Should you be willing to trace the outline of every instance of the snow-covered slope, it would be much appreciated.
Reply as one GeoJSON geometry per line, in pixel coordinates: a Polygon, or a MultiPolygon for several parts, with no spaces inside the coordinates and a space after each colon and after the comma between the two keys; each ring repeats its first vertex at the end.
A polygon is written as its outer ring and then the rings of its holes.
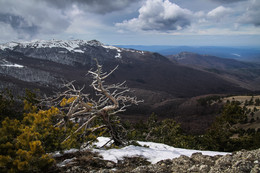
{"type": "Polygon", "coordinates": [[[0,51],[5,51],[9,50],[21,53],[27,56],[35,58],[45,59],[63,64],[72,65],[76,63],[84,64],[85,60],[79,60],[79,56],[89,57],[105,56],[112,57],[116,59],[122,59],[123,57],[122,53],[128,54],[126,52],[132,53],[136,53],[140,55],[144,55],[146,53],[143,51],[134,50],[130,49],[126,49],[104,44],[96,40],[87,41],[83,40],[58,40],[52,39],[54,40],[39,40],[27,42],[12,42],[0,44],[0,51]]]}
{"type": "MultiPolygon", "coordinates": [[[[87,49],[86,50],[85,46],[89,46],[102,47],[108,50],[110,49],[118,51],[114,57],[117,58],[122,58],[121,53],[123,50],[126,51],[135,52],[139,53],[144,54],[144,52],[130,49],[125,49],[113,46],[108,45],[104,45],[104,44],[96,40],[87,41],[83,40],[56,40],[52,39],[54,40],[39,40],[28,42],[12,42],[1,44],[0,45],[0,50],[7,50],[5,49],[15,50],[15,48],[20,48],[25,49],[32,48],[36,49],[43,48],[61,48],[65,49],[70,52],[85,53],[87,49]]],[[[59,51],[60,53],[64,53],[64,51],[59,51]]]]}
{"type": "Polygon", "coordinates": [[[16,46],[19,46],[23,48],[51,48],[55,47],[64,48],[68,50],[69,51],[75,50],[76,49],[83,45],[98,46],[102,46],[103,44],[95,40],[90,41],[78,40],[62,41],[64,40],[56,40],[52,39],[54,40],[40,40],[28,42],[11,42],[3,44],[0,45],[0,49],[4,50],[5,49],[9,49],[13,50],[16,46]]]}

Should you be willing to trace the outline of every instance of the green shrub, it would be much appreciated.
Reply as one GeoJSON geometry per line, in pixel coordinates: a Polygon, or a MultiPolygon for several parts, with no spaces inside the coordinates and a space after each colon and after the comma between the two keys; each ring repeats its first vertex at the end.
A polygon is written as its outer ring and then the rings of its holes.
{"type": "MultiPolygon", "coordinates": [[[[64,128],[58,127],[53,126],[53,119],[55,119],[55,116],[60,113],[58,109],[53,107],[48,110],[41,110],[37,111],[35,107],[25,101],[25,110],[30,110],[30,113],[24,114],[24,118],[20,120],[6,118],[2,123],[0,130],[0,169],[4,172],[43,172],[46,168],[51,167],[54,161],[50,155],[46,153],[73,147],[79,147],[80,145],[78,139],[80,132],[73,134],[71,138],[67,141],[63,143],[62,142],[66,136],[71,135],[75,130],[78,126],[72,126],[68,128],[64,128]]],[[[93,134],[91,139],[96,138],[93,134]]]]}

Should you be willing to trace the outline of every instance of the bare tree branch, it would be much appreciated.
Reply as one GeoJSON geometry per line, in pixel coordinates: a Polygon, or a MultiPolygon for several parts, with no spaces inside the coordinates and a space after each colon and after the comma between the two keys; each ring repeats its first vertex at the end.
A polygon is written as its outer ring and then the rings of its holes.
{"type": "MultiPolygon", "coordinates": [[[[54,105],[61,109],[60,116],[61,118],[55,126],[60,127],[66,125],[67,122],[70,121],[74,123],[80,123],[80,127],[73,132],[73,134],[77,133],[84,127],[89,130],[92,128],[91,124],[96,118],[100,117],[103,121],[102,127],[106,127],[115,143],[119,145],[123,144],[120,134],[121,133],[116,130],[120,129],[123,131],[121,126],[116,127],[110,117],[111,116],[124,111],[126,107],[143,102],[134,97],[124,95],[131,90],[125,85],[126,81],[120,83],[108,85],[103,80],[107,78],[119,67],[117,66],[108,73],[102,71],[102,67],[97,61],[97,68],[95,71],[89,70],[88,73],[92,78],[93,80],[90,86],[96,91],[96,96],[91,99],[89,94],[84,94],[83,91],[85,87],[78,89],[74,86],[74,80],[64,85],[65,91],[57,94],[56,97],[44,99],[48,106],[54,105]]],[[[71,136],[70,134],[63,142],[67,141],[71,136]]]]}

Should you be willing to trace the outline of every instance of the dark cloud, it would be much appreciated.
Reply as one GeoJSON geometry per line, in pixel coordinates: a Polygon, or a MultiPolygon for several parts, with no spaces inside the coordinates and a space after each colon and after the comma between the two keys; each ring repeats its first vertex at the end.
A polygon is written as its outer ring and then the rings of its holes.
{"type": "Polygon", "coordinates": [[[94,26],[99,27],[100,20],[100,16],[95,14],[105,14],[127,8],[132,4],[138,2],[138,0],[69,0],[28,0],[24,1],[10,0],[0,0],[0,28],[3,33],[0,37],[5,39],[9,37],[12,39],[15,39],[15,37],[22,39],[33,39],[41,37],[50,36],[60,35],[68,30],[71,32],[76,32],[79,30],[83,31],[84,30],[88,31],[94,26]],[[78,30],[74,31],[76,27],[80,28],[78,30]],[[86,25],[82,25],[83,22],[86,25]]]}
{"type": "Polygon", "coordinates": [[[0,22],[2,22],[6,24],[9,24],[13,30],[17,31],[18,35],[19,34],[21,38],[22,36],[22,35],[26,34],[28,36],[32,37],[36,35],[38,33],[39,27],[33,24],[29,24],[31,23],[27,21],[21,16],[16,16],[18,15],[0,13],[0,22]]]}
{"type": "Polygon", "coordinates": [[[239,22],[248,24],[252,24],[256,26],[256,27],[260,27],[260,1],[258,0],[252,0],[249,6],[248,8],[247,6],[245,13],[240,17],[239,22]]]}
{"type": "Polygon", "coordinates": [[[70,24],[70,20],[63,11],[56,8],[51,8],[43,2],[32,0],[34,1],[26,1],[4,0],[0,0],[0,4],[1,8],[0,11],[0,15],[1,29],[5,32],[11,32],[9,33],[4,33],[7,35],[13,35],[21,39],[34,39],[36,36],[41,35],[56,34],[62,32],[68,28],[70,24]]]}
{"type": "Polygon", "coordinates": [[[166,20],[162,19],[161,18],[156,20],[152,23],[145,23],[145,21],[144,20],[144,25],[140,28],[143,30],[151,30],[166,31],[179,30],[187,26],[191,23],[189,19],[180,17],[178,18],[174,18],[166,20]]]}
{"type": "Polygon", "coordinates": [[[126,8],[130,5],[136,2],[138,2],[138,0],[45,0],[48,4],[53,5],[58,8],[62,8],[62,9],[66,8],[70,8],[72,5],[76,5],[80,8],[84,9],[88,12],[90,12],[102,14],[110,13],[111,12],[121,10],[126,8]]]}

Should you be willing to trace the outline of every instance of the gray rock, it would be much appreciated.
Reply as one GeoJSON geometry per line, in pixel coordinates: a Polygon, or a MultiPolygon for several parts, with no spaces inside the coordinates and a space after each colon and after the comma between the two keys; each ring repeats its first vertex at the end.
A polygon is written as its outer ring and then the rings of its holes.
{"type": "Polygon", "coordinates": [[[170,161],[161,161],[155,164],[146,166],[142,166],[138,167],[131,171],[131,172],[135,173],[160,172],[184,173],[188,172],[207,173],[246,173],[244,172],[253,173],[260,173],[260,168],[259,164],[260,160],[260,149],[250,151],[245,151],[245,150],[237,152],[223,156],[206,156],[199,153],[195,153],[190,157],[185,156],[181,156],[170,161]]]}
{"type": "Polygon", "coordinates": [[[126,172],[137,173],[196,173],[260,173],[260,149],[251,151],[244,151],[246,150],[236,152],[222,156],[207,156],[200,153],[194,153],[191,157],[183,156],[178,157],[178,158],[163,160],[155,164],[150,164],[146,162],[143,158],[135,157],[137,158],[127,158],[119,163],[114,163],[110,161],[105,161],[99,158],[93,157],[94,160],[92,160],[93,163],[100,162],[105,162],[96,166],[92,165],[92,168],[88,167],[85,167],[79,163],[69,167],[63,172],[80,172],[103,173],[122,173],[126,172]],[[147,163],[149,165],[143,165],[147,163]]]}

